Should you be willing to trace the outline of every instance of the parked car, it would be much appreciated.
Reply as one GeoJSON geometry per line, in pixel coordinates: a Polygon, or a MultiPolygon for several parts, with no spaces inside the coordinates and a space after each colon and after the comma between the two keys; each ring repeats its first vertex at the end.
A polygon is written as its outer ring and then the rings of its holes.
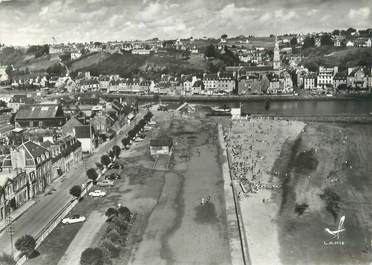
{"type": "Polygon", "coordinates": [[[140,137],[137,137],[137,139],[136,137],[134,141],[137,142],[142,142],[144,139],[140,137]]]}
{"type": "Polygon", "coordinates": [[[148,125],[153,126],[155,126],[157,123],[154,121],[150,121],[149,120],[148,125]]]}
{"type": "Polygon", "coordinates": [[[71,224],[76,223],[83,222],[87,219],[83,216],[78,215],[74,215],[70,217],[68,217],[63,219],[62,222],[64,224],[71,224]]]}
{"type": "Polygon", "coordinates": [[[90,191],[89,196],[96,197],[104,197],[106,194],[106,192],[101,190],[96,190],[91,192],[90,191]]]}
{"type": "Polygon", "coordinates": [[[111,173],[113,174],[107,175],[106,174],[105,179],[112,180],[122,179],[121,178],[121,176],[120,175],[116,173],[111,173]]]}
{"type": "Polygon", "coordinates": [[[119,169],[120,168],[120,164],[116,163],[118,162],[115,162],[111,163],[108,167],[108,169],[119,169]]]}
{"type": "Polygon", "coordinates": [[[112,186],[114,185],[114,181],[106,179],[101,181],[100,181],[96,184],[99,186],[103,186],[101,187],[106,186],[112,186]]]}

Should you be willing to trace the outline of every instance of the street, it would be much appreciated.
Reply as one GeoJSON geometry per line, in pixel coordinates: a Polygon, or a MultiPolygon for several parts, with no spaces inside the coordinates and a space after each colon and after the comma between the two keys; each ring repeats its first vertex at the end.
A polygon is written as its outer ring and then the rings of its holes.
{"type": "MultiPolygon", "coordinates": [[[[47,190],[52,190],[51,194],[43,193],[34,198],[37,202],[21,216],[12,223],[16,233],[13,236],[13,245],[18,238],[26,234],[28,234],[35,237],[48,223],[66,204],[72,197],[69,193],[70,188],[75,185],[79,185],[86,181],[87,181],[86,170],[92,167],[96,168],[95,162],[100,161],[100,157],[111,149],[115,144],[121,146],[120,140],[124,136],[118,135],[110,141],[99,146],[95,153],[85,159],[81,166],[76,167],[66,174],[65,178],[59,178],[48,187],[47,190]]],[[[0,247],[4,253],[11,253],[11,249],[10,238],[5,228],[0,235],[0,247]]],[[[144,112],[139,112],[132,123],[133,125],[137,121],[138,117],[142,117],[144,112]]],[[[124,131],[131,127],[129,125],[125,125],[121,131],[124,131]]]]}

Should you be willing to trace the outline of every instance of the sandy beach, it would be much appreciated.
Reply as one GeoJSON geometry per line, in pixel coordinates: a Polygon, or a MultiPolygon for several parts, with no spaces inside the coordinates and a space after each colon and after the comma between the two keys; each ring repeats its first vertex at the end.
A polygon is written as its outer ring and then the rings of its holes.
{"type": "Polygon", "coordinates": [[[247,191],[246,194],[239,186],[240,196],[239,203],[243,219],[244,227],[248,244],[250,259],[254,265],[266,265],[270,264],[275,265],[281,264],[280,257],[280,248],[278,234],[278,228],[276,222],[276,216],[279,209],[279,204],[274,198],[273,194],[279,189],[280,183],[278,179],[273,178],[272,173],[272,169],[277,158],[280,154],[283,144],[288,141],[294,141],[304,127],[304,122],[276,120],[262,118],[263,119],[241,120],[232,121],[229,127],[225,128],[225,140],[228,146],[230,159],[231,172],[234,179],[239,180],[247,191]]]}

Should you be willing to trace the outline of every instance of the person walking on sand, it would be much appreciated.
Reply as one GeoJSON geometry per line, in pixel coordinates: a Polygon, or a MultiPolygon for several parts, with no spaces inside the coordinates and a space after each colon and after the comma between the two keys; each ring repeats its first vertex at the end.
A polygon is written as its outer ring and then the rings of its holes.
{"type": "Polygon", "coordinates": [[[201,205],[204,205],[205,203],[205,198],[203,196],[201,200],[201,205]]]}

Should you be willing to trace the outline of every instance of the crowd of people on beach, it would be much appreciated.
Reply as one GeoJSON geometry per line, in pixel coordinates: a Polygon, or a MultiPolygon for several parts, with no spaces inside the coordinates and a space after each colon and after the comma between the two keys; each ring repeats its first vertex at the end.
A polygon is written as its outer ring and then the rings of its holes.
{"type": "Polygon", "coordinates": [[[228,151],[230,170],[233,178],[239,180],[244,192],[255,193],[263,189],[269,189],[274,190],[281,187],[268,181],[263,181],[262,175],[265,174],[267,176],[276,175],[279,173],[266,167],[265,155],[277,148],[282,148],[279,146],[275,145],[275,140],[272,136],[272,130],[276,129],[271,122],[266,122],[269,121],[276,120],[276,126],[289,125],[294,121],[286,120],[280,120],[270,117],[257,117],[253,119],[246,119],[232,120],[229,126],[224,131],[224,138],[228,151]]]}

